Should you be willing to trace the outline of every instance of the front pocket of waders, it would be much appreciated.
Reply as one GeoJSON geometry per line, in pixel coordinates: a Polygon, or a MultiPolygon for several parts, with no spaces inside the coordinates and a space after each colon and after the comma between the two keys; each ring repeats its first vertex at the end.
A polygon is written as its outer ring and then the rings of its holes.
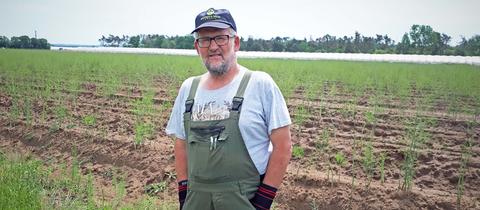
{"type": "Polygon", "coordinates": [[[190,129],[190,135],[188,139],[189,144],[190,143],[208,143],[214,146],[215,142],[224,141],[227,139],[227,135],[223,131],[225,130],[225,126],[221,125],[216,125],[218,126],[192,126],[190,129]]]}
{"type": "Polygon", "coordinates": [[[214,126],[192,126],[190,127],[191,133],[201,137],[204,136],[218,135],[222,133],[225,129],[225,126],[223,125],[216,125],[214,126]]]}
{"type": "Polygon", "coordinates": [[[228,138],[228,134],[224,131],[224,126],[216,128],[212,128],[210,127],[208,132],[203,129],[191,129],[191,134],[188,139],[188,148],[189,152],[188,154],[189,164],[188,166],[192,176],[194,176],[197,181],[204,182],[211,182],[220,181],[226,178],[228,170],[224,170],[228,167],[226,155],[228,155],[223,146],[228,138]]]}

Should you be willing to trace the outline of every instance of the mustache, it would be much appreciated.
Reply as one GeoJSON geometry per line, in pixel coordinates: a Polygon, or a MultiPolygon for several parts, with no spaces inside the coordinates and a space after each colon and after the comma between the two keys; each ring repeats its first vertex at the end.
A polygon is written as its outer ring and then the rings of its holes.
{"type": "Polygon", "coordinates": [[[223,55],[221,51],[220,50],[216,50],[214,51],[208,51],[208,56],[217,55],[219,55],[223,57],[223,55]]]}

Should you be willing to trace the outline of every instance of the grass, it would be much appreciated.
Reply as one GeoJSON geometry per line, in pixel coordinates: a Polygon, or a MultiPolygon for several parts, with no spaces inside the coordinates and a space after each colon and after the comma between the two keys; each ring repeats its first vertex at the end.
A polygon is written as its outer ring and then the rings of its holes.
{"type": "Polygon", "coordinates": [[[0,153],[0,209],[41,209],[42,205],[42,183],[44,179],[44,175],[41,169],[41,163],[38,161],[32,160],[27,157],[24,161],[23,157],[14,156],[7,158],[5,154],[0,153]]]}
{"type": "Polygon", "coordinates": [[[145,140],[152,137],[153,136],[154,128],[152,124],[146,123],[140,123],[136,125],[135,124],[135,129],[134,146],[136,147],[143,144],[145,140]]]}
{"type": "Polygon", "coordinates": [[[292,156],[295,158],[299,159],[303,158],[305,154],[304,155],[304,150],[301,146],[295,145],[294,145],[292,149],[292,156]]]}
{"type": "Polygon", "coordinates": [[[300,104],[295,112],[294,119],[294,123],[299,125],[303,125],[308,118],[309,114],[309,112],[302,103],[301,106],[300,104]]]}
{"type": "Polygon", "coordinates": [[[83,117],[83,124],[87,126],[95,126],[95,125],[97,121],[96,117],[92,115],[85,115],[87,116],[83,117]]]}
{"type": "Polygon", "coordinates": [[[0,209],[101,209],[105,210],[114,209],[148,209],[173,210],[178,208],[176,201],[161,201],[155,197],[156,192],[165,190],[167,183],[159,183],[150,187],[150,193],[137,201],[129,203],[124,203],[123,200],[126,193],[124,177],[118,173],[113,175],[115,196],[112,200],[108,201],[98,198],[99,190],[95,186],[93,174],[90,172],[85,175],[80,174],[80,167],[76,158],[74,158],[72,166],[69,168],[64,164],[60,164],[60,169],[62,176],[53,175],[51,167],[47,167],[40,161],[30,156],[23,156],[11,153],[5,154],[0,149],[0,209]]]}

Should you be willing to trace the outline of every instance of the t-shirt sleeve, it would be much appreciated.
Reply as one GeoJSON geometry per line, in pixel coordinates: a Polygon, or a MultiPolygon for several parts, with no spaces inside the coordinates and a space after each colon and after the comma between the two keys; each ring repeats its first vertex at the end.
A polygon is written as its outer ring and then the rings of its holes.
{"type": "Polygon", "coordinates": [[[284,98],[279,88],[271,77],[271,76],[264,72],[262,76],[263,78],[263,85],[265,89],[265,95],[263,98],[264,109],[267,127],[268,129],[268,135],[271,135],[272,130],[286,126],[291,124],[291,121],[288,109],[284,98]]]}
{"type": "Polygon", "coordinates": [[[174,136],[180,139],[185,140],[185,133],[183,121],[183,114],[185,111],[185,102],[188,96],[191,83],[193,78],[188,78],[190,79],[185,80],[180,88],[179,92],[175,100],[170,117],[165,130],[167,135],[174,136]]]}

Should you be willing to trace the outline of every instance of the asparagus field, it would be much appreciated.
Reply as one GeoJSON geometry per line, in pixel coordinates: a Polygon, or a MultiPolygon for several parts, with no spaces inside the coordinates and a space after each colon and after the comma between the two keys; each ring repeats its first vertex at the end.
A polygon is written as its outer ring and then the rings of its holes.
{"type": "MultiPolygon", "coordinates": [[[[281,59],[240,59],[238,63],[252,70],[265,71],[273,77],[286,99],[292,120],[292,158],[284,181],[275,199],[274,210],[355,209],[480,209],[480,67],[468,65],[335,61],[309,61],[281,59]]],[[[184,56],[66,52],[56,51],[0,49],[0,209],[16,208],[26,200],[38,202],[24,208],[69,209],[177,209],[173,146],[174,138],[167,136],[164,130],[178,90],[183,80],[206,71],[198,57],[184,56]],[[24,192],[20,184],[27,184],[32,191],[24,192]]]]}

